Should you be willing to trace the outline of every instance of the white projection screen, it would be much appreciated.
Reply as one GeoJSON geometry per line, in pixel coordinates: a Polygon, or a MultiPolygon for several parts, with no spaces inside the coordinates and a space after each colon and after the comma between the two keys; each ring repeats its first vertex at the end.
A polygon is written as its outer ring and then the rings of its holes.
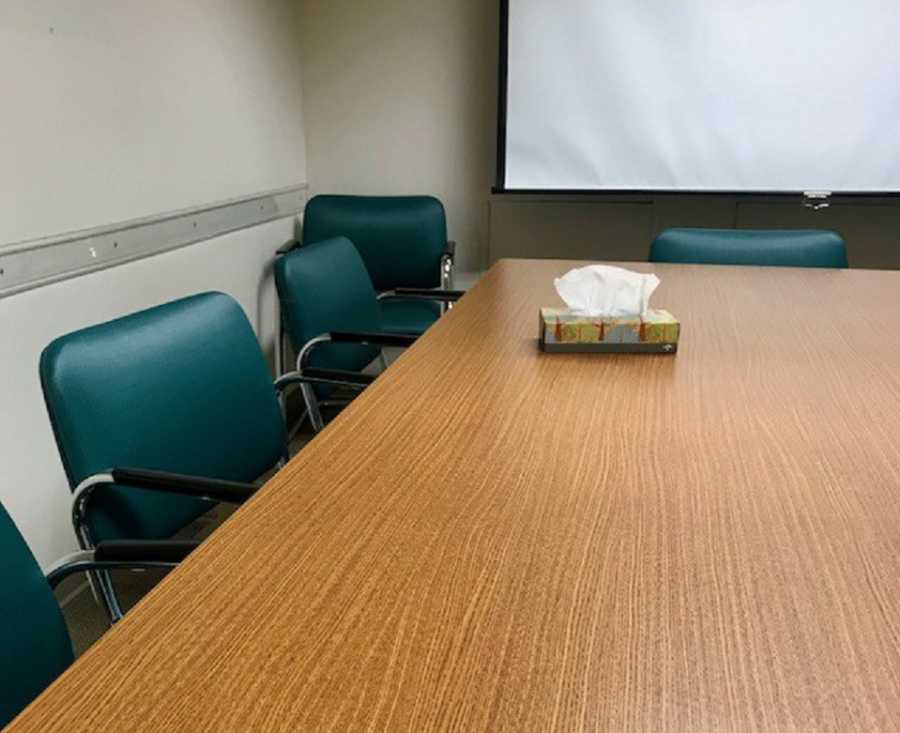
{"type": "Polygon", "coordinates": [[[505,7],[505,63],[501,52],[501,95],[498,188],[504,190],[579,190],[884,193],[900,191],[900,0],[509,0],[505,7]]]}

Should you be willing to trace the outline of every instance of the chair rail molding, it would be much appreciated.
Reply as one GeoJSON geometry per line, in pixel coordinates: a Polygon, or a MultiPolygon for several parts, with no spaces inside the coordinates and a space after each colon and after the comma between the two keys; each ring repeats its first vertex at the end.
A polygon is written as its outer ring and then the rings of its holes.
{"type": "Polygon", "coordinates": [[[244,197],[95,228],[0,246],[0,298],[41,286],[205,241],[228,233],[301,214],[306,200],[308,185],[303,183],[292,186],[254,194],[244,197]]]}

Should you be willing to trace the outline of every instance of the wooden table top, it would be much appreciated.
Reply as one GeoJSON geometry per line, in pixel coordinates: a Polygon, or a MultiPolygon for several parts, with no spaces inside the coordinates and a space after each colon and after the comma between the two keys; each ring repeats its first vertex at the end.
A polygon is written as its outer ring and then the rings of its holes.
{"type": "Polygon", "coordinates": [[[677,314],[684,326],[677,356],[542,355],[536,347],[538,307],[558,303],[551,280],[578,262],[505,260],[494,267],[461,303],[43,695],[11,726],[14,731],[546,731],[890,730],[900,721],[900,272],[629,265],[662,278],[654,303],[677,314]]]}

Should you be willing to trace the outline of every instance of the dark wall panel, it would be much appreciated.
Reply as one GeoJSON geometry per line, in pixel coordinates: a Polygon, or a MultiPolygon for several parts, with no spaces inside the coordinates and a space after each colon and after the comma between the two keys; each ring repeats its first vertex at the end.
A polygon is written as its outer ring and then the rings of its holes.
{"type": "Polygon", "coordinates": [[[497,198],[492,201],[490,209],[490,262],[509,257],[626,260],[645,260],[653,229],[653,206],[651,202],[610,203],[592,203],[572,201],[547,201],[537,202],[504,198],[497,198]]]}
{"type": "Polygon", "coordinates": [[[847,241],[851,267],[900,270],[900,201],[865,199],[833,202],[826,210],[814,211],[803,207],[800,200],[769,199],[732,196],[675,196],[597,200],[586,196],[522,196],[498,195],[490,199],[489,263],[505,257],[527,257],[637,261],[646,259],[652,239],[659,232],[668,227],[761,228],[828,228],[840,232],[847,241]]]}

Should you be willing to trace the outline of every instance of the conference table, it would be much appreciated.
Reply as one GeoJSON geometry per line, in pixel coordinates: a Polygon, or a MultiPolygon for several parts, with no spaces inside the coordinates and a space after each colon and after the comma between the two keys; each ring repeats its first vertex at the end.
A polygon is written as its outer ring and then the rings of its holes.
{"type": "Polygon", "coordinates": [[[497,263],[462,300],[12,724],[13,731],[545,731],[890,730],[900,724],[900,272],[627,264],[662,279],[652,304],[672,311],[684,325],[677,355],[542,354],[537,345],[538,309],[559,304],[552,279],[583,262],[508,260],[497,263]]]}

